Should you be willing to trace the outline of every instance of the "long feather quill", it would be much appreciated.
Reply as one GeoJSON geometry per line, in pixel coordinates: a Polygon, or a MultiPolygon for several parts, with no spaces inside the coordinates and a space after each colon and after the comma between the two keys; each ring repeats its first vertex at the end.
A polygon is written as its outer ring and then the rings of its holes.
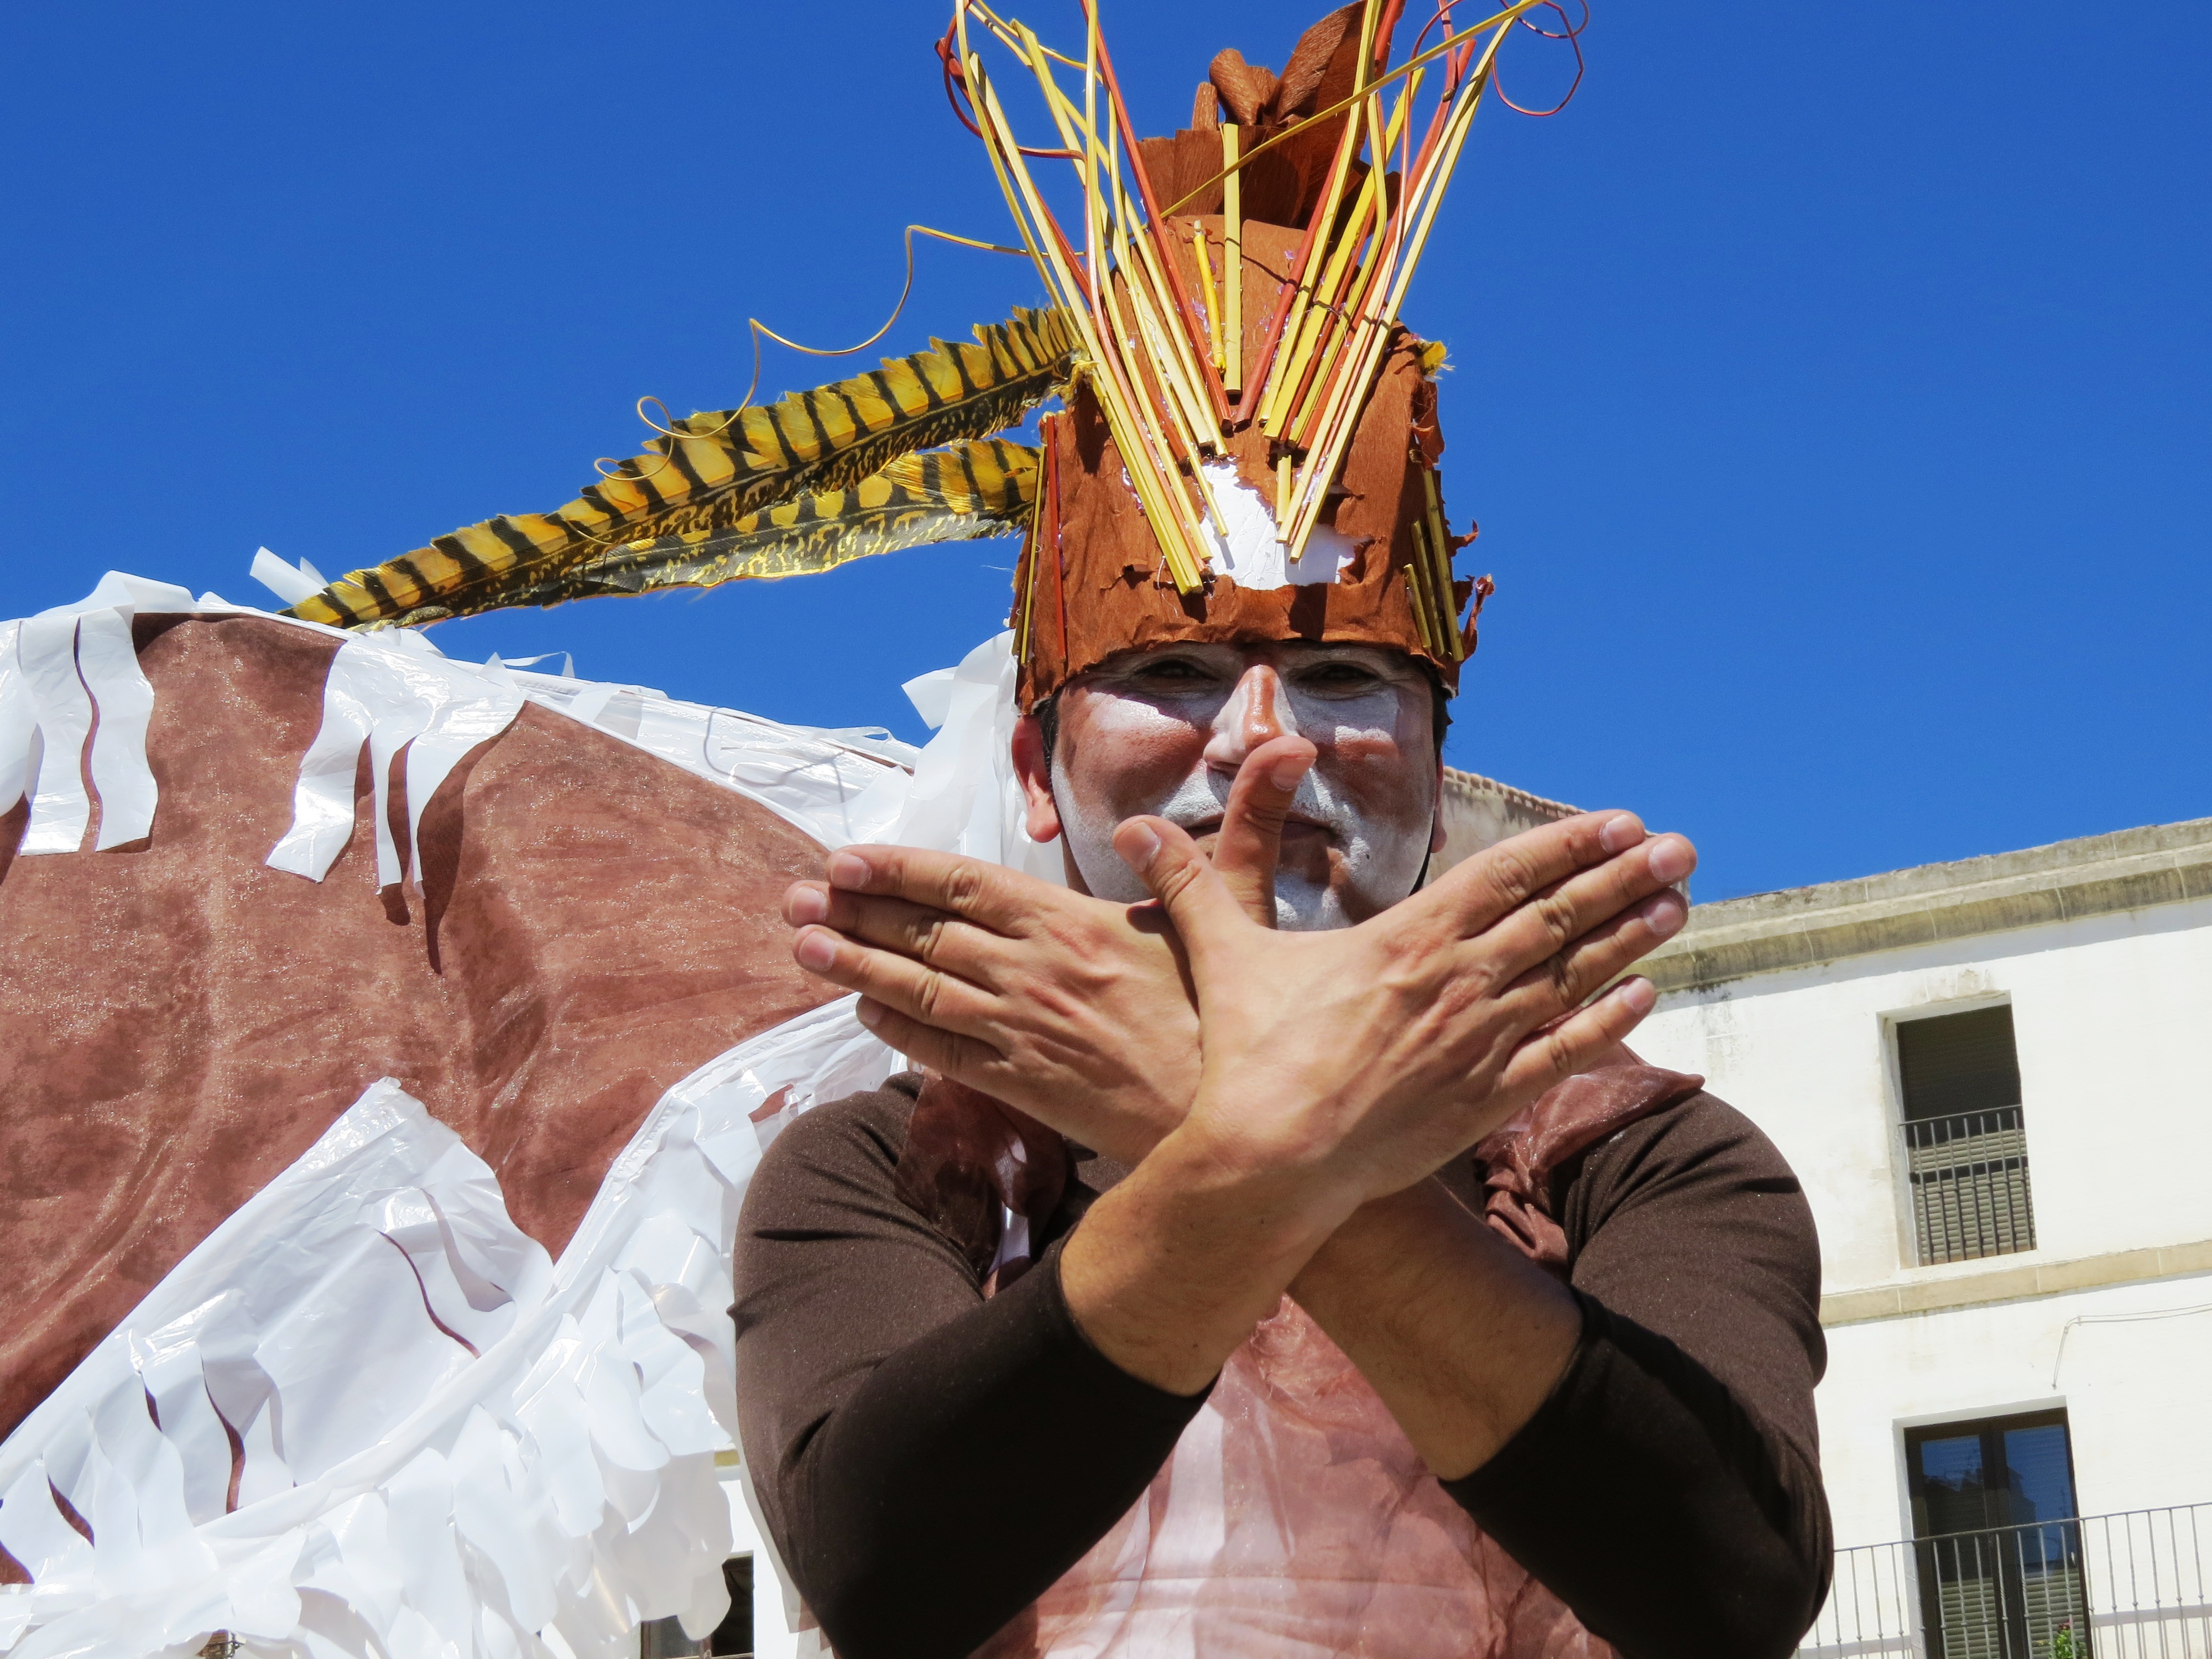
{"type": "MultiPolygon", "coordinates": [[[[684,532],[623,544],[500,596],[497,607],[550,606],[574,599],[818,574],[864,557],[922,545],[1009,533],[1025,526],[1034,505],[1037,472],[1036,451],[1001,440],[985,441],[900,458],[849,488],[812,493],[744,517],[725,528],[684,532]]],[[[441,607],[435,616],[418,613],[398,619],[404,623],[428,622],[464,612],[441,607]]]]}
{"type": "Polygon", "coordinates": [[[761,406],[690,416],[554,514],[502,515],[439,538],[424,548],[344,576],[291,608],[291,615],[343,628],[427,619],[539,602],[515,598],[641,542],[709,537],[798,496],[850,487],[919,450],[982,438],[1012,426],[1066,382],[1077,368],[1078,337],[1063,312],[1018,310],[1006,323],[976,327],[975,343],[933,341],[928,350],[884,362],[880,369],[761,406]]]}

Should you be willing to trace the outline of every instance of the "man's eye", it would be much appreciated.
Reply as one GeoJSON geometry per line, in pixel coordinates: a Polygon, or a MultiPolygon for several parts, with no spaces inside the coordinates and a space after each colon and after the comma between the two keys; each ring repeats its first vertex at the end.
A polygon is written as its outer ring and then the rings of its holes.
{"type": "Polygon", "coordinates": [[[1210,678],[1196,665],[1185,661],[1170,659],[1167,661],[1148,664],[1140,671],[1139,678],[1148,681],[1197,681],[1210,678]]]}
{"type": "Polygon", "coordinates": [[[1300,677],[1303,683],[1322,690],[1361,691],[1373,688],[1381,683],[1379,678],[1370,671],[1348,664],[1337,664],[1315,669],[1300,677]]]}

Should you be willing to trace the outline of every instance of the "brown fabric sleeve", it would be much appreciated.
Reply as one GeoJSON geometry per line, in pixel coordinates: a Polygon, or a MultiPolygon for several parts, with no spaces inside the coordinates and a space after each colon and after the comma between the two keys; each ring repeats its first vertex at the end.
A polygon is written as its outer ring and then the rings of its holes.
{"type": "Polygon", "coordinates": [[[1810,1211],[1787,1164],[1747,1119],[1703,1093],[1593,1148],[1571,1181],[1563,1206],[1585,1334],[1565,1375],[1539,1412],[1487,1465],[1447,1487],[1484,1528],[1627,1659],[1788,1655],[1816,1613],[1827,1586],[1831,1541],[1811,1396],[1826,1364],[1818,1316],[1820,1256],[1810,1211]]]}
{"type": "MultiPolygon", "coordinates": [[[[1125,1374],[1097,1353],[1074,1324],[1060,1287],[1057,1243],[1031,1271],[987,1301],[969,1257],[896,1195],[896,1172],[919,1081],[905,1076],[884,1089],[804,1114],[769,1149],[748,1192],[737,1234],[736,1300],[740,1433],[763,1516],[787,1569],[842,1659],[959,1659],[1026,1607],[1124,1515],[1168,1456],[1204,1397],[1169,1395],[1125,1374]]],[[[1055,1218],[1051,1237],[1062,1237],[1079,1210],[1072,1201],[1055,1218]]]]}

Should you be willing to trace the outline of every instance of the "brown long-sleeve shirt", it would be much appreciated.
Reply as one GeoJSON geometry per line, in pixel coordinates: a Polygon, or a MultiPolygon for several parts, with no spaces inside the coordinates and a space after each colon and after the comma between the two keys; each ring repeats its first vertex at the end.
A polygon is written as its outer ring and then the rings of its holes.
{"type": "MultiPolygon", "coordinates": [[[[976,1256],[902,1197],[896,1176],[919,1084],[908,1078],[799,1117],[763,1158],[740,1218],[736,1272],[741,1430],[757,1493],[782,1557],[842,1659],[967,1655],[1047,1589],[1123,1515],[1167,1459],[1201,1399],[1169,1395],[1122,1372],[1089,1346],[1059,1288],[1057,1247],[1091,1200],[1123,1173],[1101,1158],[1085,1161],[1038,1239],[1040,1267],[987,1300],[976,1256]]],[[[1565,1373],[1536,1414],[1487,1465],[1445,1487],[1485,1530],[1627,1659],[1788,1654],[1826,1590],[1829,1540],[1811,1397],[1823,1365],[1817,1247],[1809,1212],[1789,1166],[1753,1125],[1702,1092],[1596,1145],[1555,1177],[1554,1201],[1586,1329],[1565,1373]]],[[[1472,1164],[1445,1171],[1446,1184],[1480,1207],[1472,1164]]]]}

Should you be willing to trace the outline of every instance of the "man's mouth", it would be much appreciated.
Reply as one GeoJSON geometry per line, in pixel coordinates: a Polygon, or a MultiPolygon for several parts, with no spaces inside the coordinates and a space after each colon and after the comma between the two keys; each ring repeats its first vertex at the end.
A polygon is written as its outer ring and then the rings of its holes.
{"type": "MultiPolygon", "coordinates": [[[[1311,836],[1334,839],[1335,831],[1328,823],[1294,811],[1286,816],[1282,832],[1285,841],[1311,836]]],[[[1204,843],[1218,837],[1224,823],[1224,815],[1215,814],[1180,826],[1195,840],[1204,843]]]]}

